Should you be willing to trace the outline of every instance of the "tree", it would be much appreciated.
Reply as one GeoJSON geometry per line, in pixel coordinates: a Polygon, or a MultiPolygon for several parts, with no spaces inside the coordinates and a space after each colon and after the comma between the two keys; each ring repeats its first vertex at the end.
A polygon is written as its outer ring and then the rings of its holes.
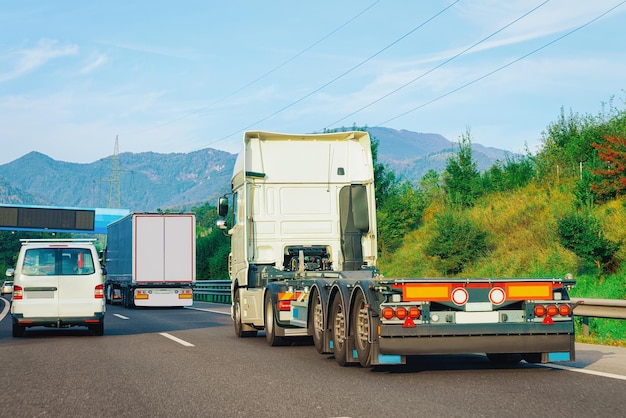
{"type": "Polygon", "coordinates": [[[451,203],[463,207],[471,207],[480,195],[482,190],[480,182],[480,174],[477,168],[477,164],[472,159],[471,139],[469,131],[460,138],[458,154],[448,159],[446,167],[443,174],[444,182],[444,189],[451,203]]]}
{"type": "Polygon", "coordinates": [[[592,190],[601,198],[620,196],[626,189],[626,138],[612,135],[605,135],[602,142],[594,142],[592,146],[597,152],[600,159],[606,163],[606,168],[599,168],[592,171],[594,175],[599,176],[599,180],[591,185],[592,190]]]}

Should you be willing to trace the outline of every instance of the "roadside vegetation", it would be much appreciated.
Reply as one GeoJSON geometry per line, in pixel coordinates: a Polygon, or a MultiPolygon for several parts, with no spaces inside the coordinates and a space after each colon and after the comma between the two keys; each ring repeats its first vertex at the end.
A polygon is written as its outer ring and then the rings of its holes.
{"type": "MultiPolygon", "coordinates": [[[[597,116],[563,112],[545,130],[541,139],[541,149],[534,155],[527,151],[523,157],[511,157],[497,163],[487,171],[479,172],[473,159],[471,146],[473,139],[469,130],[460,136],[456,155],[451,156],[442,174],[431,170],[416,184],[399,178],[377,158],[378,142],[373,138],[372,148],[375,166],[379,263],[380,271],[388,277],[563,277],[570,272],[578,281],[571,293],[572,297],[626,299],[626,111],[615,107],[611,100],[597,116]]],[[[212,201],[192,209],[197,218],[197,277],[203,279],[227,279],[230,239],[214,226],[218,215],[212,201]]],[[[589,319],[589,338],[582,337],[582,318],[577,318],[577,337],[579,341],[626,346],[626,320],[589,319]]],[[[33,235],[0,231],[0,267],[2,272],[15,264],[20,238],[33,235]]]]}

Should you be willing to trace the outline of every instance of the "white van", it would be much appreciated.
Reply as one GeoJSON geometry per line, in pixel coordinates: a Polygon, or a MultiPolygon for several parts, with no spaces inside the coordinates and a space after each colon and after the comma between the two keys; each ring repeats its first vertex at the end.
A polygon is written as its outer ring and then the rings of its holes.
{"type": "Polygon", "coordinates": [[[7,269],[7,276],[14,276],[14,284],[11,311],[13,322],[13,337],[23,337],[26,328],[36,326],[57,327],[86,326],[96,335],[103,336],[105,307],[103,285],[103,271],[100,265],[97,252],[92,239],[73,239],[37,240],[23,240],[15,270],[7,269]]]}

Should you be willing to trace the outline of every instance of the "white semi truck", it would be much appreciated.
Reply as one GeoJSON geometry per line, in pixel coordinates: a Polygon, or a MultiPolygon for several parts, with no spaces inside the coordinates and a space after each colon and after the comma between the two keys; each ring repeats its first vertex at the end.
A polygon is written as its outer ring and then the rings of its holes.
{"type": "Polygon", "coordinates": [[[107,230],[107,244],[104,257],[106,266],[105,295],[107,303],[121,303],[126,307],[178,307],[191,306],[193,302],[193,288],[196,278],[196,222],[194,213],[132,213],[108,225],[107,230]]]}
{"type": "Polygon", "coordinates": [[[299,337],[311,338],[319,353],[332,353],[340,366],[358,362],[363,366],[405,363],[407,355],[483,352],[496,362],[546,362],[575,360],[573,306],[566,291],[576,283],[570,278],[384,278],[376,268],[377,248],[373,166],[369,133],[357,131],[323,134],[298,135],[251,131],[244,134],[243,149],[236,160],[232,181],[232,197],[221,197],[218,202],[219,226],[231,236],[229,272],[232,283],[232,317],[237,337],[252,337],[263,329],[269,345],[281,345],[299,337]]]}

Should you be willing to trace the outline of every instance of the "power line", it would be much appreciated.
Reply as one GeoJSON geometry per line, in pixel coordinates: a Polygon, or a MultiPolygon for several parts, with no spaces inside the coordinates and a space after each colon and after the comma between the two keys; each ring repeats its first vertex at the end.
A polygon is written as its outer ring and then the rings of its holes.
{"type": "Polygon", "coordinates": [[[381,0],[376,0],[364,9],[342,24],[321,38],[273,68],[230,93],[217,99],[209,104],[198,109],[187,113],[177,118],[172,119],[139,132],[144,132],[168,125],[174,122],[184,119],[193,115],[198,114],[235,95],[265,78],[296,59],[336,33],[351,23],[376,5],[381,0]]]}
{"type": "Polygon", "coordinates": [[[406,83],[377,99],[328,125],[325,129],[326,129],[366,109],[392,95],[440,68],[481,44],[529,15],[548,3],[551,0],[545,0],[545,1],[499,29],[468,47],[460,52],[406,83]]]}
{"type": "Polygon", "coordinates": [[[608,14],[619,7],[626,3],[626,0],[624,0],[596,17],[580,26],[577,27],[557,38],[506,64],[456,88],[425,103],[391,118],[372,126],[379,127],[390,122],[442,99],[452,94],[478,82],[524,59],[540,51],[570,35],[590,25],[608,14]]]}
{"type": "Polygon", "coordinates": [[[423,22],[375,53],[321,86],[315,89],[304,96],[277,110],[271,114],[246,126],[220,138],[206,145],[211,145],[226,139],[234,135],[244,131],[290,108],[316,93],[348,74],[393,46],[408,36],[424,26],[442,14],[461,0],[456,0],[423,22]]]}

